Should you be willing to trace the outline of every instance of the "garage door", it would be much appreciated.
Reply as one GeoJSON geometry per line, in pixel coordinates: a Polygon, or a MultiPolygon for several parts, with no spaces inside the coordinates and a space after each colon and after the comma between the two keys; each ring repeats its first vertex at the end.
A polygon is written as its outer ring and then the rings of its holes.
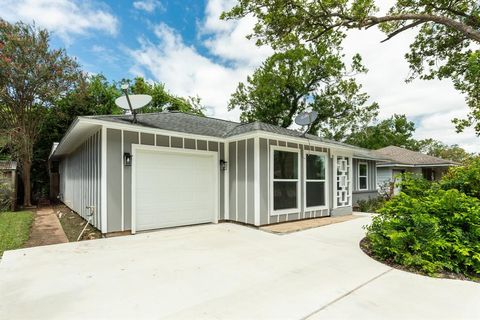
{"type": "Polygon", "coordinates": [[[134,215],[136,231],[176,226],[204,223],[216,221],[216,213],[218,194],[217,163],[215,154],[197,151],[189,152],[153,149],[149,150],[137,149],[133,162],[135,167],[135,211],[134,215]]]}

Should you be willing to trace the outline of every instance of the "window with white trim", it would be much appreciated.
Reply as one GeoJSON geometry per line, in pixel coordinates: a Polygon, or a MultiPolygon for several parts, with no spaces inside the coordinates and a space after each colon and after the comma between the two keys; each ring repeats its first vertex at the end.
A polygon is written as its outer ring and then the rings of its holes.
{"type": "Polygon", "coordinates": [[[367,190],[368,188],[368,167],[367,163],[363,162],[359,162],[358,165],[358,189],[361,190],[367,190]]]}
{"type": "Polygon", "coordinates": [[[318,154],[307,154],[305,157],[306,174],[305,181],[305,193],[306,208],[310,208],[322,207],[326,206],[326,156],[318,154]]]}
{"type": "Polygon", "coordinates": [[[273,183],[272,191],[273,211],[280,211],[298,209],[299,197],[298,187],[299,181],[299,153],[294,151],[287,151],[274,149],[272,162],[273,168],[273,175],[272,179],[273,183]]]}

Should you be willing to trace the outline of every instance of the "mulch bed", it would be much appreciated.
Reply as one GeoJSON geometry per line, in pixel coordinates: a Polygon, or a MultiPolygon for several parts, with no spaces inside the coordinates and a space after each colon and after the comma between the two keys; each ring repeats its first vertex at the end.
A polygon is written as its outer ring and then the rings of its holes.
{"type": "MultiPolygon", "coordinates": [[[[64,205],[55,205],[54,209],[59,219],[63,229],[67,237],[70,242],[76,242],[78,237],[85,226],[86,220],[76,213],[64,205]]],[[[103,238],[101,232],[89,224],[82,236],[80,241],[85,240],[90,240],[103,238]]]]}
{"type": "Polygon", "coordinates": [[[412,273],[436,278],[453,279],[458,280],[462,280],[476,282],[480,283],[480,278],[473,276],[468,276],[461,274],[450,272],[445,272],[445,271],[435,274],[434,276],[427,274],[420,270],[413,268],[404,266],[394,262],[392,259],[386,260],[382,260],[375,256],[372,252],[370,248],[368,239],[365,237],[360,241],[359,245],[363,252],[373,259],[379,262],[387,265],[393,268],[412,273]]]}

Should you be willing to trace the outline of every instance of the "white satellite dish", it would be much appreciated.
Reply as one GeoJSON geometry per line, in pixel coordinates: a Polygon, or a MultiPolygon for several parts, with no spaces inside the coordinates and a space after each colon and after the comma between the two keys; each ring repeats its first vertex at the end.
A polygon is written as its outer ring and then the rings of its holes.
{"type": "Polygon", "coordinates": [[[141,94],[137,95],[128,95],[128,99],[126,95],[122,96],[116,99],[115,102],[116,105],[125,110],[129,110],[132,109],[135,110],[141,108],[145,106],[152,101],[152,96],[141,94]],[[130,104],[129,103],[128,100],[130,100],[130,104]],[[131,109],[130,106],[131,103],[131,109]]]}
{"type": "Polygon", "coordinates": [[[136,112],[135,110],[143,107],[150,103],[153,98],[149,95],[142,94],[134,95],[128,95],[128,84],[122,84],[121,87],[122,91],[124,91],[125,95],[120,97],[115,100],[115,104],[121,108],[130,111],[131,114],[133,114],[133,123],[136,123],[136,112]]]}
{"type": "Polygon", "coordinates": [[[303,137],[307,133],[309,129],[311,124],[316,120],[318,116],[318,112],[314,111],[310,111],[312,112],[301,112],[295,119],[295,123],[303,127],[303,126],[307,126],[307,128],[303,134],[302,135],[303,137]]]}

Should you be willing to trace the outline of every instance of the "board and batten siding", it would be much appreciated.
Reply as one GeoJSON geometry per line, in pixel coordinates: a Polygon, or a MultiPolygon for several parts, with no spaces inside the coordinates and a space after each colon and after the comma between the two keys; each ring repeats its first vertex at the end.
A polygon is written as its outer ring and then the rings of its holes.
{"type": "Polygon", "coordinates": [[[376,162],[372,160],[365,160],[361,159],[353,158],[353,190],[352,197],[353,205],[356,205],[359,200],[367,200],[373,198],[375,198],[379,196],[377,189],[377,175],[376,162]],[[367,163],[367,190],[359,190],[359,171],[358,169],[359,163],[367,163]]]}
{"type": "Polygon", "coordinates": [[[327,153],[328,171],[327,182],[325,187],[328,189],[328,203],[331,208],[333,193],[331,185],[332,181],[332,174],[330,153],[329,149],[316,146],[311,146],[307,144],[298,144],[280,140],[261,138],[259,140],[260,182],[260,225],[264,225],[288,221],[329,216],[329,209],[317,210],[309,211],[304,209],[304,182],[305,182],[303,157],[308,150],[327,153]],[[270,150],[272,146],[278,146],[290,149],[293,151],[299,151],[300,155],[300,170],[299,174],[300,192],[300,207],[299,212],[287,214],[270,214],[270,194],[271,190],[270,177],[271,168],[270,157],[270,150]]]}
{"type": "Polygon", "coordinates": [[[77,149],[67,156],[61,159],[59,163],[59,195],[62,202],[85,219],[88,219],[88,215],[91,211],[86,207],[94,207],[94,213],[90,223],[96,228],[101,230],[101,147],[101,131],[97,131],[83,142],[77,149]]]}
{"type": "MultiPolygon", "coordinates": [[[[161,147],[209,151],[219,152],[219,160],[225,160],[225,146],[223,142],[213,141],[206,139],[198,139],[182,137],[174,135],[162,135],[137,131],[114,129],[108,128],[107,133],[107,202],[108,232],[123,231],[131,230],[132,216],[131,212],[132,198],[132,167],[123,165],[123,159],[124,153],[132,153],[132,144],[151,145],[161,147]]],[[[219,186],[220,192],[219,199],[219,220],[225,220],[225,207],[224,202],[225,182],[224,178],[225,172],[221,170],[219,165],[219,186]]],[[[133,162],[137,160],[132,159],[133,162]]]]}

